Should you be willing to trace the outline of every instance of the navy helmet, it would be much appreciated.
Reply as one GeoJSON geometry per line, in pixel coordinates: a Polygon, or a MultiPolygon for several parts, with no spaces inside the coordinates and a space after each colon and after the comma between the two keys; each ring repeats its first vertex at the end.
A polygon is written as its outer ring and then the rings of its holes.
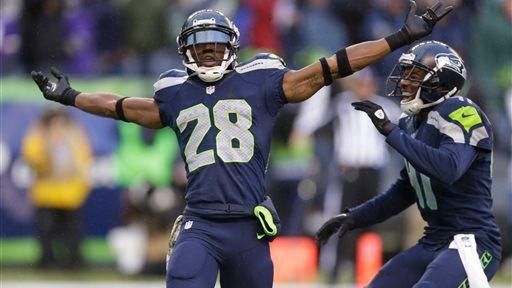
{"type": "Polygon", "coordinates": [[[453,50],[450,46],[438,41],[426,41],[418,44],[409,49],[406,53],[402,54],[397,64],[388,78],[386,90],[388,96],[409,96],[404,94],[400,87],[400,81],[405,80],[416,82],[419,87],[414,98],[410,100],[404,98],[401,102],[401,107],[402,111],[409,115],[416,114],[422,109],[436,105],[459,92],[462,88],[467,77],[467,72],[462,59],[457,52],[453,50]],[[420,69],[425,72],[425,76],[420,80],[410,78],[412,73],[416,69],[420,69]]]}
{"type": "Polygon", "coordinates": [[[230,19],[220,12],[209,9],[204,9],[192,13],[186,20],[183,25],[180,33],[177,38],[178,48],[178,52],[183,56],[183,64],[203,81],[208,82],[212,82],[220,80],[235,64],[239,47],[239,33],[237,28],[230,19]],[[196,52],[196,45],[210,43],[215,45],[226,44],[225,52],[222,59],[213,59],[222,63],[219,66],[211,67],[206,67],[202,66],[200,61],[193,57],[196,52]]]}

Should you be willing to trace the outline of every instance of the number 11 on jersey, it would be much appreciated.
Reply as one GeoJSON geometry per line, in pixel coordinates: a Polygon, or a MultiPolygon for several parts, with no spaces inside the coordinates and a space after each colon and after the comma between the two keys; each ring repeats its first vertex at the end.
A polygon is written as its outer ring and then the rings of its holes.
{"type": "Polygon", "coordinates": [[[431,181],[429,177],[415,170],[415,169],[409,162],[405,161],[405,165],[410,179],[410,182],[416,192],[418,200],[418,203],[421,209],[425,209],[425,205],[429,210],[437,210],[438,208],[437,201],[432,189],[431,185],[431,181]]]}

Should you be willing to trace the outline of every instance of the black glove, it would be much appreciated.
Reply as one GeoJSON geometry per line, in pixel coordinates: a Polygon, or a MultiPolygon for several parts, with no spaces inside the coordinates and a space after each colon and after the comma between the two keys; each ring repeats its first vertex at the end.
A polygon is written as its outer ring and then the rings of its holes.
{"type": "Polygon", "coordinates": [[[69,105],[74,106],[76,96],[82,92],[72,89],[69,82],[68,77],[63,74],[54,67],[51,67],[51,72],[55,78],[56,77],[58,81],[56,83],[49,81],[48,77],[44,76],[41,72],[37,71],[32,71],[31,75],[33,79],[36,83],[46,99],[58,102],[65,105],[69,105]]]}
{"type": "Polygon", "coordinates": [[[396,127],[396,124],[392,123],[388,118],[381,106],[370,101],[366,100],[365,101],[357,102],[352,103],[352,106],[357,110],[367,113],[373,123],[376,127],[380,133],[386,136],[396,127]]]}
{"type": "Polygon", "coordinates": [[[321,228],[317,231],[316,236],[317,241],[320,245],[324,245],[333,234],[337,232],[339,239],[350,230],[354,229],[355,222],[352,216],[348,213],[343,213],[333,217],[323,224],[321,228]]]}
{"type": "Polygon", "coordinates": [[[416,15],[416,3],[414,0],[410,0],[410,8],[403,27],[397,32],[385,38],[391,49],[393,51],[407,44],[409,44],[430,34],[437,22],[453,10],[453,6],[444,6],[441,1],[438,2],[426,10],[424,14],[420,16],[416,15]]]}

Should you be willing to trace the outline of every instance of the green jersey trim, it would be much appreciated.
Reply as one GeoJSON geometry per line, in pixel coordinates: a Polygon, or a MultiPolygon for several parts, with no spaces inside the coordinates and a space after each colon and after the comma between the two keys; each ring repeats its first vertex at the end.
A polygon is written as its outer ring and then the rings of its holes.
{"type": "Polygon", "coordinates": [[[450,119],[451,119],[460,123],[469,134],[470,129],[476,125],[477,125],[483,122],[478,112],[475,107],[471,106],[463,106],[449,114],[450,119]]]}

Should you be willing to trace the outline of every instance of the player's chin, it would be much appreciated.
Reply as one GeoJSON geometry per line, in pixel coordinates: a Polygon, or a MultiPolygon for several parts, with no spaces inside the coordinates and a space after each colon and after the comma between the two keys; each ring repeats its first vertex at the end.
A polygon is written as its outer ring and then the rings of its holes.
{"type": "Polygon", "coordinates": [[[403,95],[403,97],[401,101],[399,102],[402,104],[408,103],[409,102],[413,100],[414,100],[415,96],[411,93],[404,92],[403,95]]]}

